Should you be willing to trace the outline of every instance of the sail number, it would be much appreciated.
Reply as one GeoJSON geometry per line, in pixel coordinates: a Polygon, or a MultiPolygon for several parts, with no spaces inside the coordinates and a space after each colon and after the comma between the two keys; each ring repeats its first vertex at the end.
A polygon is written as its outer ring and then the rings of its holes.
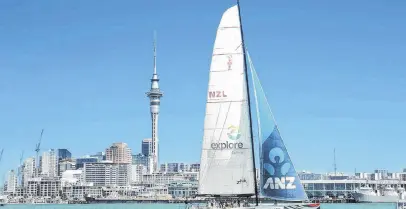
{"type": "Polygon", "coordinates": [[[264,189],[296,189],[296,185],[293,184],[295,180],[295,177],[279,177],[281,178],[275,177],[269,177],[266,182],[263,188],[264,189]]]}
{"type": "Polygon", "coordinates": [[[226,98],[227,96],[224,91],[209,91],[208,94],[209,94],[209,98],[226,98]]]}

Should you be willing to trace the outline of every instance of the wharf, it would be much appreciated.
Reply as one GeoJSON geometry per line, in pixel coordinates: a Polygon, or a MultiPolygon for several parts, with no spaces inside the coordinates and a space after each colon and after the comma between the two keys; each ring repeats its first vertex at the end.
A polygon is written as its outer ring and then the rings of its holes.
{"type": "MultiPolygon", "coordinates": [[[[69,204],[106,204],[129,203],[154,203],[169,204],[174,203],[172,204],[194,203],[207,203],[207,199],[151,199],[113,199],[97,198],[93,198],[87,197],[86,201],[74,202],[69,202],[69,204]]],[[[354,199],[347,198],[333,199],[327,199],[321,198],[319,199],[311,199],[312,204],[313,203],[355,203],[354,199]]],[[[260,198],[259,201],[263,203],[273,203],[275,200],[270,199],[266,198],[260,198]]],[[[253,203],[256,200],[253,198],[249,198],[248,201],[253,203]]]]}

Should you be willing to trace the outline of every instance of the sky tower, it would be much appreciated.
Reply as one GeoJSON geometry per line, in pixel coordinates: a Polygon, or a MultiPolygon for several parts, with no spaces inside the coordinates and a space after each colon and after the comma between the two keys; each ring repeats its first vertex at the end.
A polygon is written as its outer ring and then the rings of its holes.
{"type": "Polygon", "coordinates": [[[151,88],[149,92],[146,92],[147,97],[150,99],[150,108],[152,123],[152,158],[152,168],[150,168],[151,171],[156,172],[157,172],[159,168],[158,163],[159,159],[159,155],[158,142],[159,142],[158,135],[158,117],[160,109],[160,99],[163,95],[163,93],[159,88],[159,80],[156,69],[156,35],[154,31],[153,52],[154,52],[153,63],[153,75],[151,81],[151,88]]]}

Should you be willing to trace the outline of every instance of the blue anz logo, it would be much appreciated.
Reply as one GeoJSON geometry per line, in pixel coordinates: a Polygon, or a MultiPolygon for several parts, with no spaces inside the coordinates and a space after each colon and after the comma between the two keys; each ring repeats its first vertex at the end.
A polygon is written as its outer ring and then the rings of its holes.
{"type": "Polygon", "coordinates": [[[262,189],[268,189],[275,190],[284,189],[291,190],[296,189],[295,181],[295,177],[291,176],[286,176],[293,165],[288,161],[290,160],[285,159],[285,153],[280,147],[275,147],[270,150],[268,154],[269,160],[264,160],[270,162],[263,164],[265,172],[267,172],[270,177],[266,181],[262,189]]]}

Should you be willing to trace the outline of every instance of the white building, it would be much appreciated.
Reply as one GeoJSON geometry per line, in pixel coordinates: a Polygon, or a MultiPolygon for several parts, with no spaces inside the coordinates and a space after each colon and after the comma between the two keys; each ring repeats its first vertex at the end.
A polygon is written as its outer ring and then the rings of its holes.
{"type": "Polygon", "coordinates": [[[49,151],[43,153],[42,157],[41,170],[41,175],[47,177],[54,177],[58,176],[58,161],[57,154],[54,149],[50,149],[49,151]]]}
{"type": "Polygon", "coordinates": [[[89,183],[93,183],[94,186],[125,186],[130,185],[131,179],[131,164],[120,164],[108,162],[100,162],[96,163],[85,163],[83,171],[83,178],[84,182],[89,183]]]}
{"type": "Polygon", "coordinates": [[[15,171],[13,170],[12,170],[8,172],[7,181],[7,193],[14,193],[16,192],[17,184],[17,176],[15,171]]]}
{"type": "Polygon", "coordinates": [[[196,195],[198,191],[198,182],[196,181],[194,182],[180,182],[172,183],[168,185],[168,193],[174,198],[183,198],[192,197],[196,195]]]}
{"type": "Polygon", "coordinates": [[[145,184],[162,184],[160,185],[168,184],[176,182],[193,181],[197,181],[199,173],[197,172],[185,172],[183,173],[156,173],[143,175],[142,183],[145,184]]]}
{"type": "Polygon", "coordinates": [[[33,157],[32,157],[25,159],[25,160],[23,164],[22,177],[22,185],[25,186],[26,186],[29,179],[35,177],[35,158],[33,157]]]}
{"type": "Polygon", "coordinates": [[[131,181],[137,183],[138,183],[142,181],[142,176],[145,174],[147,174],[147,167],[145,165],[137,164],[139,165],[135,164],[137,165],[131,165],[131,181]]]}
{"type": "Polygon", "coordinates": [[[56,177],[36,177],[38,178],[33,178],[29,180],[28,179],[26,194],[27,196],[36,197],[38,196],[50,198],[54,197],[58,197],[62,188],[61,185],[61,181],[56,177]]]}
{"type": "Polygon", "coordinates": [[[82,179],[83,173],[83,171],[81,170],[65,170],[61,175],[61,185],[62,187],[72,185],[83,185],[82,183],[83,177],[82,179]]]}

